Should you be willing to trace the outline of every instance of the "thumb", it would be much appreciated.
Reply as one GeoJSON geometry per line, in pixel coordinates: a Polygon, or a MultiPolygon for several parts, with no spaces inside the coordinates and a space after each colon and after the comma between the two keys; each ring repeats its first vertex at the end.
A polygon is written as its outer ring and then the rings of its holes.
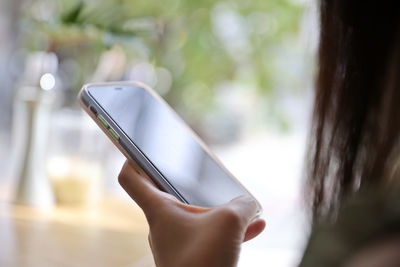
{"type": "Polygon", "coordinates": [[[223,208],[228,208],[239,216],[245,225],[248,225],[256,216],[260,208],[256,201],[252,198],[251,197],[246,195],[242,195],[232,200],[226,204],[220,207],[223,208]]]}
{"type": "Polygon", "coordinates": [[[159,204],[163,198],[163,193],[157,187],[154,183],[142,170],[139,166],[133,163],[126,161],[119,175],[118,180],[120,184],[133,200],[142,208],[145,213],[150,210],[155,206],[159,204]]]}
{"type": "Polygon", "coordinates": [[[260,205],[252,198],[248,196],[241,196],[234,199],[225,205],[232,211],[238,215],[241,220],[243,227],[244,234],[243,239],[244,243],[245,242],[252,239],[261,233],[264,229],[266,224],[265,221],[257,216],[261,209],[260,205]]]}

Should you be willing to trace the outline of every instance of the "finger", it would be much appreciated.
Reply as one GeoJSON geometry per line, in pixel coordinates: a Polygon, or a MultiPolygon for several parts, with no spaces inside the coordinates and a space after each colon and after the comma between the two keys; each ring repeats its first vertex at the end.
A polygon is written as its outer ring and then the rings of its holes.
{"type": "Polygon", "coordinates": [[[221,207],[227,207],[233,211],[242,219],[246,226],[247,226],[256,215],[258,210],[258,206],[256,201],[252,198],[248,196],[239,196],[221,207]]]}
{"type": "Polygon", "coordinates": [[[120,184],[124,189],[137,204],[143,209],[145,213],[150,210],[153,206],[158,205],[163,197],[163,193],[159,190],[152,180],[136,165],[136,166],[131,163],[126,161],[119,175],[118,179],[120,184]]]}
{"type": "Polygon", "coordinates": [[[266,224],[264,220],[262,219],[257,219],[248,226],[246,231],[245,234],[243,242],[249,241],[259,235],[265,228],[266,224]]]}

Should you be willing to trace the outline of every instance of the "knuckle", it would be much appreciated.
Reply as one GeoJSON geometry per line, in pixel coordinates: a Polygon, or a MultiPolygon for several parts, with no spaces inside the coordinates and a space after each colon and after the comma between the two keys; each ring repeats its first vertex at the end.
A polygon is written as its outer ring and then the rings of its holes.
{"type": "Polygon", "coordinates": [[[118,183],[123,187],[125,187],[127,180],[127,176],[122,172],[120,172],[118,176],[118,183]]]}
{"type": "Polygon", "coordinates": [[[223,216],[223,220],[231,225],[239,227],[243,224],[243,220],[241,214],[239,214],[239,212],[231,208],[227,208],[223,210],[222,215],[223,216]]]}

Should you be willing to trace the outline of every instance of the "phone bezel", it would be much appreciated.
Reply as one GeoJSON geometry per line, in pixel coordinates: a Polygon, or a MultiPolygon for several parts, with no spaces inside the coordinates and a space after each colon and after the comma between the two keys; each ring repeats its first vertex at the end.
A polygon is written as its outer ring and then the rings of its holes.
{"type": "Polygon", "coordinates": [[[88,90],[91,87],[101,87],[105,86],[109,87],[132,86],[140,87],[150,93],[159,103],[172,112],[177,120],[181,122],[181,123],[204,150],[230,177],[235,183],[239,185],[244,192],[255,200],[258,206],[257,217],[261,216],[262,208],[258,201],[230,172],[210,150],[200,138],[183,120],[155,91],[148,86],[140,82],[132,81],[123,81],[121,82],[114,82],[92,83],[84,85],[78,95],[78,100],[81,106],[109,138],[125,156],[129,160],[139,165],[161,189],[173,195],[179,200],[186,204],[190,204],[174,187],[162,174],[157,168],[125,133],[120,127],[90,94],[88,90]],[[102,115],[110,127],[119,135],[120,139],[117,141],[103,125],[99,121],[97,118],[97,114],[94,114],[90,108],[92,106],[96,109],[98,114],[102,115]]]}

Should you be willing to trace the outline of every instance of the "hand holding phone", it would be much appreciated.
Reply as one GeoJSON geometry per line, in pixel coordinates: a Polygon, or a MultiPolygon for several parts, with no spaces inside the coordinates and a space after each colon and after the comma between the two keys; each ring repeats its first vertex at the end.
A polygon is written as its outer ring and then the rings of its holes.
{"type": "Polygon", "coordinates": [[[204,208],[187,205],[173,198],[168,194],[160,191],[146,174],[136,165],[126,162],[119,176],[119,183],[143,210],[148,221],[150,230],[149,239],[155,262],[157,266],[193,267],[214,266],[236,266],[242,242],[252,239],[262,232],[266,223],[261,219],[252,220],[256,215],[258,206],[255,200],[248,196],[236,198],[228,203],[212,208],[204,208]]]}

